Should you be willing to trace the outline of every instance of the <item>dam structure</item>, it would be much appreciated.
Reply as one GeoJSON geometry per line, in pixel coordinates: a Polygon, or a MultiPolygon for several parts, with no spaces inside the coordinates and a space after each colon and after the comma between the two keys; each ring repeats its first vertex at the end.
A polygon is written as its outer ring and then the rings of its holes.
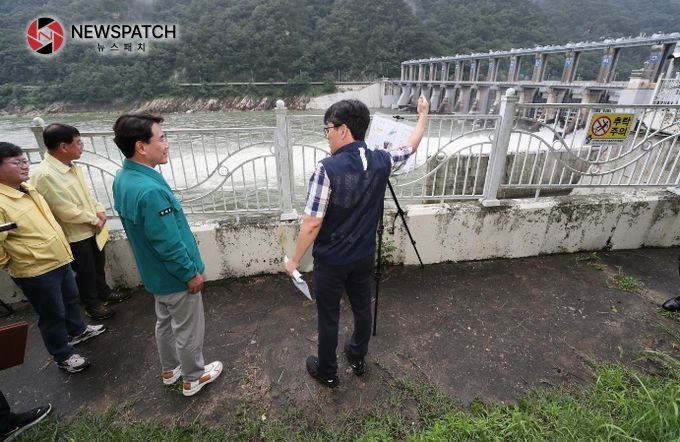
{"type": "Polygon", "coordinates": [[[674,57],[680,33],[675,32],[670,34],[641,35],[636,37],[604,38],[597,41],[538,46],[532,48],[516,49],[402,61],[400,79],[387,81],[384,103],[399,108],[413,107],[420,94],[429,95],[432,110],[439,113],[498,113],[501,98],[510,87],[517,92],[520,103],[617,103],[622,98],[622,92],[629,87],[630,79],[636,81],[637,88],[655,85],[662,79],[669,60],[674,57]],[[634,70],[622,71],[621,66],[635,66],[634,70]]]}

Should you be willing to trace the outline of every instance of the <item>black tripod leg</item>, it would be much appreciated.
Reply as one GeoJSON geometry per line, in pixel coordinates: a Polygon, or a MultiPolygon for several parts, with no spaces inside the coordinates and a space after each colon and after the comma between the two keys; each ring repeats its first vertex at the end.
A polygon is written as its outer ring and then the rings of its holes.
{"type": "Polygon", "coordinates": [[[381,211],[378,227],[378,243],[377,258],[375,274],[376,285],[375,290],[375,298],[373,320],[373,330],[372,332],[373,336],[376,336],[377,324],[378,304],[379,296],[379,288],[381,276],[382,256],[382,242],[384,227],[383,218],[384,208],[383,204],[383,211],[381,211]]]}
{"type": "Polygon", "coordinates": [[[398,201],[394,190],[392,184],[388,179],[388,186],[392,197],[395,203],[397,210],[397,215],[395,215],[395,221],[398,215],[401,219],[418,259],[421,269],[425,267],[424,266],[416,245],[416,243],[411,233],[405,218],[404,213],[398,201]]]}
{"type": "MultiPolygon", "coordinates": [[[[373,336],[376,336],[379,292],[379,288],[381,276],[382,254],[382,243],[384,227],[383,217],[384,215],[384,202],[380,217],[378,227],[378,247],[376,269],[375,274],[376,282],[375,299],[373,321],[373,336]]],[[[419,261],[421,269],[425,267],[424,266],[416,245],[405,218],[404,213],[400,206],[389,178],[387,182],[392,197],[396,205],[397,211],[393,225],[396,223],[396,216],[400,216],[412,245],[419,261]]]]}

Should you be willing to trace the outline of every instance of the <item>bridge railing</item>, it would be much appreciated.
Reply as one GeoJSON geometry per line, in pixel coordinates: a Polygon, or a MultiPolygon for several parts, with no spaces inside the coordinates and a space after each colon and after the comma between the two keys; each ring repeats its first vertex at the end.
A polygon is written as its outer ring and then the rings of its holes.
{"type": "MultiPolygon", "coordinates": [[[[393,187],[399,201],[406,203],[426,203],[476,199],[487,205],[496,205],[503,198],[533,197],[552,194],[566,194],[675,186],[680,185],[680,148],[678,144],[680,106],[630,106],[570,104],[519,104],[516,96],[510,93],[502,97],[499,115],[465,114],[431,115],[423,140],[412,162],[412,170],[392,176],[393,187]],[[586,139],[586,126],[595,112],[618,112],[635,114],[635,125],[627,139],[617,143],[599,144],[586,139]]],[[[171,147],[169,162],[158,167],[189,214],[275,214],[284,219],[295,219],[303,210],[309,178],[320,160],[329,155],[321,115],[289,114],[281,105],[276,111],[276,126],[174,130],[165,130],[171,147]]],[[[96,196],[104,205],[109,216],[115,216],[111,191],[113,179],[124,159],[113,142],[113,132],[81,132],[85,150],[79,162],[96,196]]],[[[38,124],[33,128],[38,145],[42,146],[42,127],[38,124]]],[[[29,158],[33,163],[40,161],[40,155],[30,151],[29,158]]],[[[407,114],[404,121],[414,123],[416,116],[407,114]]]]}
{"type": "MultiPolygon", "coordinates": [[[[170,146],[168,163],[157,168],[167,181],[182,204],[185,212],[193,214],[244,213],[250,212],[263,213],[279,213],[281,205],[277,166],[274,147],[276,127],[249,127],[245,128],[229,128],[164,130],[170,146]]],[[[117,216],[113,208],[112,185],[116,173],[122,166],[124,158],[113,141],[113,132],[81,132],[81,139],[84,145],[82,157],[76,161],[82,168],[89,185],[97,198],[105,206],[108,216],[117,216]]],[[[43,153],[45,148],[42,142],[42,127],[38,124],[32,128],[43,153]]],[[[29,155],[31,162],[39,161],[39,156],[29,155]]]]}
{"type": "MultiPolygon", "coordinates": [[[[499,177],[496,197],[521,197],[554,194],[576,194],[588,192],[619,191],[627,189],[659,188],[678,185],[680,181],[680,147],[678,143],[680,132],[680,107],[656,105],[566,104],[518,104],[515,97],[510,96],[505,99],[509,105],[503,118],[512,119],[512,127],[508,136],[502,142],[507,145],[507,150],[497,146],[496,152],[505,158],[498,161],[505,165],[496,171],[499,177]],[[594,123],[596,114],[606,116],[631,115],[628,135],[617,140],[597,141],[588,131],[594,123]]],[[[485,198],[494,199],[491,188],[485,198]]]]}

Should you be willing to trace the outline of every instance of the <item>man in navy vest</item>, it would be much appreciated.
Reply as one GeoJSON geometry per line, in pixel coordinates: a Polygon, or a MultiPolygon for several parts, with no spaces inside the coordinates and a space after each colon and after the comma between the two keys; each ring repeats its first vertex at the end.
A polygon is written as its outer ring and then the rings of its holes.
{"type": "Polygon", "coordinates": [[[377,227],[382,211],[387,182],[392,171],[401,167],[418,148],[427,124],[429,102],[421,96],[417,103],[418,120],[405,145],[393,150],[369,150],[364,140],[370,121],[369,111],[365,104],[357,100],[342,100],[329,107],[324,114],[324,132],[329,144],[331,155],[318,163],[315,171],[310,179],[306,206],[294,252],[286,264],[286,273],[292,275],[306,251],[313,244],[314,271],[313,276],[318,317],[318,356],[308,356],[306,363],[307,372],[323,385],[333,389],[339,384],[336,355],[341,295],[346,292],[353,312],[354,330],[344,347],[344,353],[354,373],[359,376],[364,374],[372,323],[371,300],[372,277],[374,269],[377,227]]]}

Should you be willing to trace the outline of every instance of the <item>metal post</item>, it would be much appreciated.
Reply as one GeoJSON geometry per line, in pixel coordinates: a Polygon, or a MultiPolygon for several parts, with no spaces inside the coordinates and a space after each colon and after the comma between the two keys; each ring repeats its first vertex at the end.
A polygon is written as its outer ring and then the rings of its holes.
{"type": "Polygon", "coordinates": [[[290,221],[298,219],[298,213],[293,207],[292,198],[293,194],[292,165],[292,154],[289,143],[288,136],[287,111],[283,100],[277,100],[275,109],[276,119],[275,147],[277,170],[279,185],[281,214],[280,221],[290,221]]]}
{"type": "Polygon", "coordinates": [[[42,159],[47,149],[45,145],[43,140],[43,136],[42,136],[45,123],[43,119],[39,117],[36,117],[32,120],[30,128],[34,135],[37,144],[39,148],[39,152],[42,159]]]}
{"type": "Polygon", "coordinates": [[[500,202],[497,197],[497,193],[505,170],[505,166],[512,128],[514,124],[515,111],[518,98],[513,88],[509,88],[501,99],[501,104],[499,114],[501,118],[499,130],[493,144],[488,166],[483,196],[480,200],[481,204],[486,207],[492,207],[499,206],[500,202]]]}

